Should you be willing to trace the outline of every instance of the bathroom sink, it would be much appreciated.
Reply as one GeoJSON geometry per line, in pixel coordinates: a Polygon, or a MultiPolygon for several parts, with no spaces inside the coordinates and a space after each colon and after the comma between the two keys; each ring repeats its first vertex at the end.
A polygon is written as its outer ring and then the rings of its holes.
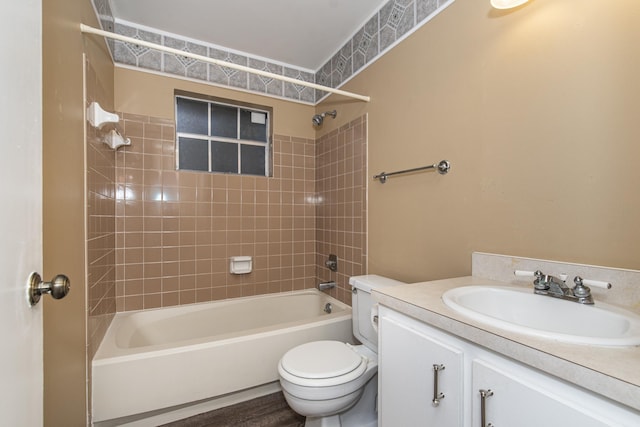
{"type": "Polygon", "coordinates": [[[628,311],[596,301],[595,305],[585,305],[546,296],[536,295],[530,290],[509,287],[477,286],[464,286],[449,290],[441,296],[447,306],[464,316],[481,323],[513,332],[545,338],[568,343],[607,346],[634,346],[640,344],[640,316],[628,311]]]}

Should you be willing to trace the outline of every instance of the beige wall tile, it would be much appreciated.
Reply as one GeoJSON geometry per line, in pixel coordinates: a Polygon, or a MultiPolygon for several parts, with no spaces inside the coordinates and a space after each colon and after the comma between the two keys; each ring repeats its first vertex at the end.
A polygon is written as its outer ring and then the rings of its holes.
{"type": "MultiPolygon", "coordinates": [[[[317,223],[329,226],[337,224],[335,206],[328,204],[324,210],[309,203],[315,199],[316,186],[324,185],[325,199],[336,198],[338,186],[347,182],[334,180],[321,183],[315,179],[323,174],[315,170],[315,140],[279,135],[274,140],[274,163],[278,166],[274,178],[197,173],[174,170],[173,145],[175,128],[166,124],[156,124],[164,119],[124,114],[128,124],[143,146],[145,155],[141,158],[138,147],[127,147],[116,172],[117,185],[123,185],[124,210],[116,210],[118,224],[122,224],[123,238],[116,239],[116,249],[126,254],[118,263],[118,283],[125,283],[117,294],[118,310],[126,310],[183,304],[266,293],[287,291],[312,286],[323,276],[324,260],[316,253],[316,216],[330,213],[334,216],[317,223]],[[248,275],[237,276],[229,273],[229,256],[250,255],[254,257],[254,271],[248,275]],[[155,157],[169,159],[162,164],[155,157]]],[[[349,148],[333,154],[333,162],[323,166],[325,171],[342,170],[353,173],[353,157],[344,158],[344,153],[366,152],[348,137],[355,133],[348,125],[342,133],[330,137],[335,146],[339,137],[349,148]]],[[[352,244],[357,240],[350,234],[345,239],[345,230],[333,235],[327,231],[320,234],[335,240],[318,243],[319,248],[331,250],[333,244],[352,244]]],[[[350,203],[354,198],[351,193],[341,193],[340,215],[363,214],[350,203]]],[[[353,220],[340,222],[343,227],[353,220]]]]}

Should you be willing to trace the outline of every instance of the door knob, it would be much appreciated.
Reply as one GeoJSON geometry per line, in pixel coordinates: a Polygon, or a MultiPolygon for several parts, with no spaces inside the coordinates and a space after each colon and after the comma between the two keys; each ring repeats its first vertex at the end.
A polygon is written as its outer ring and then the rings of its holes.
{"type": "Polygon", "coordinates": [[[39,302],[41,295],[49,293],[54,299],[60,299],[65,297],[69,293],[70,287],[70,281],[68,277],[64,275],[58,275],[53,278],[51,282],[43,282],[40,275],[34,271],[29,277],[28,282],[29,286],[27,290],[28,299],[30,306],[34,306],[39,302]]]}

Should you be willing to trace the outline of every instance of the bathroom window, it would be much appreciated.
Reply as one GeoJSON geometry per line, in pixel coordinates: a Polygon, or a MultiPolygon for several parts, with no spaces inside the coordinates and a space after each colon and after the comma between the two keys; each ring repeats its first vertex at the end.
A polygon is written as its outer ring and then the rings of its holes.
{"type": "Polygon", "coordinates": [[[176,91],[175,101],[176,123],[176,165],[178,170],[188,170],[266,176],[271,176],[271,131],[272,109],[268,107],[245,104],[233,101],[176,91]]]}

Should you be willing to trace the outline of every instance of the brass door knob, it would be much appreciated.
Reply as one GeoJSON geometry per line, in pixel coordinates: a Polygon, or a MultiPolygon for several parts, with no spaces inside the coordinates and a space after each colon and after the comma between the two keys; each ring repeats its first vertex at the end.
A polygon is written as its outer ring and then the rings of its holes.
{"type": "Polygon", "coordinates": [[[43,282],[40,275],[34,271],[29,277],[27,293],[30,306],[35,306],[39,301],[42,294],[50,294],[55,299],[60,299],[65,297],[70,291],[70,281],[68,277],[64,275],[57,275],[49,282],[43,282]]]}

